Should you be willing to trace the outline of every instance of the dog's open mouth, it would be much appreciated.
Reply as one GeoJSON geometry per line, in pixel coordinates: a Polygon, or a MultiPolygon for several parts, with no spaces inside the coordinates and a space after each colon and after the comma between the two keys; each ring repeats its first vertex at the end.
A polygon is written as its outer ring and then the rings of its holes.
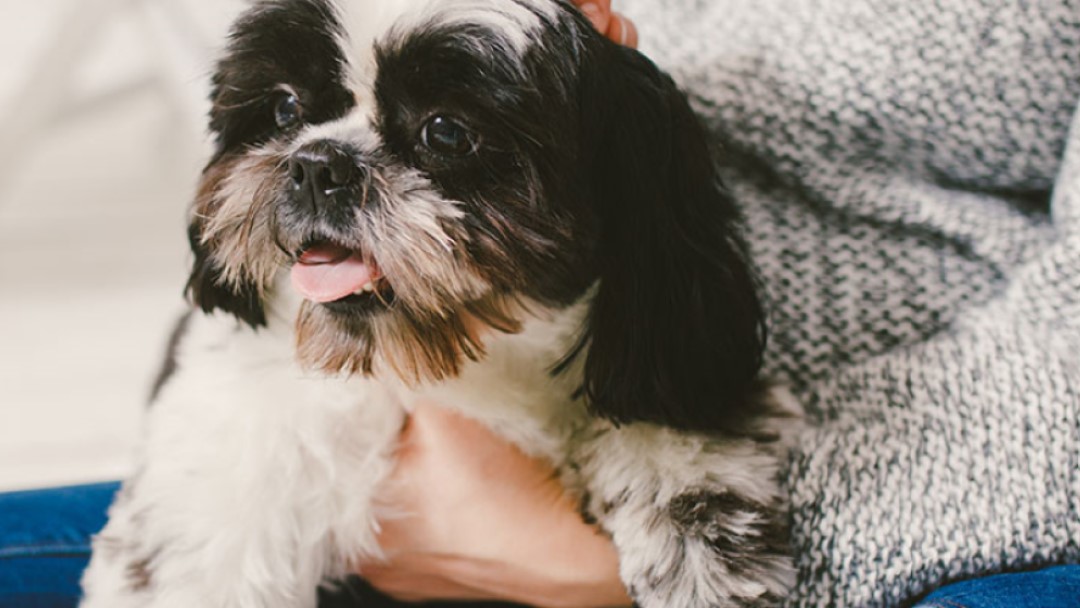
{"type": "Polygon", "coordinates": [[[375,263],[365,259],[361,252],[327,241],[318,241],[306,245],[299,254],[291,272],[292,285],[304,298],[336,310],[355,312],[369,309],[378,305],[388,306],[392,301],[393,295],[391,287],[375,263]]]}

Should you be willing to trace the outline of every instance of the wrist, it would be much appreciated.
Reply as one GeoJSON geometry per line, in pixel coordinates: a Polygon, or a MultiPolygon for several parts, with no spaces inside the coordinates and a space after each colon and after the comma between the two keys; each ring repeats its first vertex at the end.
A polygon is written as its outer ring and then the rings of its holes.
{"type": "Polygon", "coordinates": [[[477,590],[478,596],[543,608],[624,608],[633,605],[617,573],[617,567],[609,569],[592,564],[573,572],[563,568],[539,569],[535,563],[521,567],[502,561],[471,561],[458,562],[449,567],[450,577],[467,587],[477,590]]]}

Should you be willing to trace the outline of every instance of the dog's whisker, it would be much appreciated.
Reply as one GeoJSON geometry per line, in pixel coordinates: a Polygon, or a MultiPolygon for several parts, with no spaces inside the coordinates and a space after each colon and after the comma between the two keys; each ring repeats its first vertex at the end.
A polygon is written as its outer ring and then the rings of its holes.
{"type": "Polygon", "coordinates": [[[373,179],[371,171],[366,171],[364,175],[362,183],[361,194],[360,199],[361,207],[367,206],[369,199],[373,179]]]}
{"type": "Polygon", "coordinates": [[[247,254],[251,234],[254,230],[254,225],[261,206],[256,202],[251,205],[248,209],[245,217],[241,224],[239,236],[239,241],[247,254]]]}
{"type": "Polygon", "coordinates": [[[373,286],[373,292],[375,296],[380,302],[382,305],[388,309],[392,309],[396,301],[389,301],[383,296],[382,289],[381,280],[373,286]]]}

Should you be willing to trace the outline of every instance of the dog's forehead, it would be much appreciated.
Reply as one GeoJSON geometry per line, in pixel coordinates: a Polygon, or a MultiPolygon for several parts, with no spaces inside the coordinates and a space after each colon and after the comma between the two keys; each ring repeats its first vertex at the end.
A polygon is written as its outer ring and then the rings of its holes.
{"type": "Polygon", "coordinates": [[[494,34],[508,51],[521,55],[544,23],[555,21],[560,8],[558,0],[330,0],[340,20],[339,39],[353,88],[370,88],[375,66],[375,50],[391,48],[406,40],[412,33],[431,27],[452,27],[456,25],[479,26],[494,34]]]}

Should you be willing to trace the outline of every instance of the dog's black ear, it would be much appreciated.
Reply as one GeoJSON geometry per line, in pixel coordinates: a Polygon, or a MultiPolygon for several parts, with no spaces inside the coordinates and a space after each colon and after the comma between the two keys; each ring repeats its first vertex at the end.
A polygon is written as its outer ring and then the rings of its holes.
{"type": "Polygon", "coordinates": [[[595,55],[583,85],[582,122],[588,132],[584,149],[601,226],[599,285],[589,318],[584,393],[595,413],[619,423],[647,421],[690,430],[739,430],[757,404],[753,396],[765,341],[765,323],[756,279],[740,234],[741,215],[720,183],[704,129],[674,82],[639,52],[607,44],[595,55]]]}
{"type": "Polygon", "coordinates": [[[266,326],[265,312],[257,290],[254,286],[234,287],[224,282],[222,272],[216,264],[202,240],[201,231],[197,220],[193,220],[189,225],[188,232],[189,243],[193,254],[193,267],[186,286],[186,293],[193,303],[206,313],[219,310],[232,314],[253,328],[266,326]]]}

